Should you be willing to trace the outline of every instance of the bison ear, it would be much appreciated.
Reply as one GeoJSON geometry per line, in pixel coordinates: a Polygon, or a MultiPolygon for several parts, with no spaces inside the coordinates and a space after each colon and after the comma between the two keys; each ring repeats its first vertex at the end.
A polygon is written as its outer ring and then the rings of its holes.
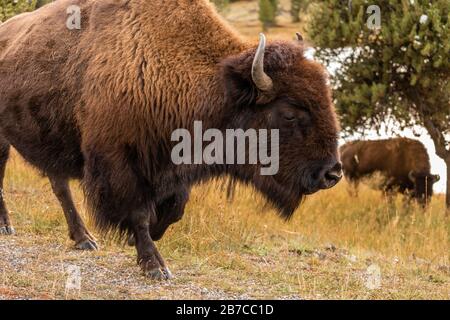
{"type": "Polygon", "coordinates": [[[438,175],[432,175],[433,184],[434,183],[435,183],[439,181],[440,181],[440,176],[438,175]]]}
{"type": "Polygon", "coordinates": [[[244,60],[240,56],[228,59],[222,64],[223,80],[226,101],[227,105],[230,105],[242,108],[253,105],[256,103],[258,96],[258,90],[253,83],[251,73],[251,65],[246,65],[244,60]]]}
{"type": "Polygon", "coordinates": [[[222,64],[226,94],[227,103],[232,103],[240,107],[243,107],[256,104],[264,104],[270,102],[274,96],[274,84],[272,79],[265,71],[265,66],[264,62],[266,51],[266,36],[261,32],[259,44],[254,54],[248,52],[228,59],[222,64]]]}

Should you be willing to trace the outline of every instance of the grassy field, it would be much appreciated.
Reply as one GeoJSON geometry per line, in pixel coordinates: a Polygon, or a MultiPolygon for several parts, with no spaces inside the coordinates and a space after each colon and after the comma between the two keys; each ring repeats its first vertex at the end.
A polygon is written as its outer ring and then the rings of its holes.
{"type": "MultiPolygon", "coordinates": [[[[164,283],[154,282],[144,277],[135,263],[135,250],[97,234],[102,249],[97,252],[82,252],[74,250],[72,242],[68,238],[63,213],[52,192],[48,181],[27,165],[14,153],[8,165],[5,186],[5,197],[18,235],[0,238],[0,299],[107,299],[177,299],[236,299],[240,298],[315,299],[448,299],[450,295],[450,218],[445,215],[443,195],[435,196],[427,211],[414,205],[406,206],[400,196],[391,203],[380,193],[362,185],[357,199],[349,196],[345,182],[332,189],[309,197],[290,222],[283,222],[252,190],[240,187],[232,204],[227,200],[220,181],[197,187],[193,193],[184,218],[180,223],[172,227],[158,246],[175,275],[175,279],[164,283]],[[81,271],[81,290],[67,288],[68,271],[75,267],[81,271]]],[[[255,1],[234,4],[223,14],[244,34],[255,39],[260,29],[255,1]]],[[[303,29],[302,25],[289,23],[287,1],[282,0],[282,14],[277,27],[270,30],[269,37],[289,39],[303,29]]],[[[73,183],[76,203],[87,220],[83,205],[83,198],[77,183],[73,183]]]]}
{"type": "MultiPolygon", "coordinates": [[[[247,298],[315,299],[346,298],[396,299],[450,298],[449,236],[450,232],[449,218],[445,216],[442,196],[437,196],[426,212],[415,206],[405,207],[401,198],[390,204],[381,194],[363,185],[357,198],[349,198],[345,182],[332,190],[320,193],[307,199],[292,221],[284,222],[251,190],[239,186],[234,202],[228,203],[220,181],[195,188],[183,220],[169,230],[168,234],[158,245],[176,276],[174,280],[164,283],[155,282],[145,278],[135,264],[134,249],[98,235],[101,251],[87,253],[74,250],[67,236],[67,230],[63,215],[47,181],[14,154],[7,168],[5,192],[8,206],[18,235],[0,237],[0,299],[67,298],[120,299],[163,298],[224,299],[247,298]],[[74,266],[81,269],[81,290],[67,290],[68,269],[74,266]],[[370,269],[379,268],[381,276],[379,286],[371,287],[370,269]]],[[[76,183],[73,187],[78,208],[83,208],[82,195],[76,183]]]]}

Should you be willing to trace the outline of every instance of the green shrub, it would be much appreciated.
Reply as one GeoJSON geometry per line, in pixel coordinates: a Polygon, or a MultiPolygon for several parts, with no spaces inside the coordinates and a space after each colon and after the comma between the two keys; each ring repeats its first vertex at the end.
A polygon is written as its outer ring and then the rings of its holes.
{"type": "Polygon", "coordinates": [[[300,16],[300,12],[306,10],[308,4],[308,0],[291,0],[291,12],[292,20],[294,23],[299,22],[301,21],[300,16]]]}
{"type": "Polygon", "coordinates": [[[36,0],[31,1],[25,0],[0,0],[0,21],[2,22],[16,15],[24,12],[31,11],[35,8],[36,2],[36,0]]]}
{"type": "Polygon", "coordinates": [[[259,18],[263,25],[263,29],[267,31],[268,27],[272,26],[276,24],[276,18],[278,11],[278,0],[259,0],[259,18]]]}

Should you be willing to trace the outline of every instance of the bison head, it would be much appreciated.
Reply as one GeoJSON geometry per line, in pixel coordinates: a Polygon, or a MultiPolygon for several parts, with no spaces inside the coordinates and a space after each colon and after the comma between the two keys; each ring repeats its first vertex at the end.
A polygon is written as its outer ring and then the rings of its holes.
{"type": "Polygon", "coordinates": [[[224,60],[222,67],[227,107],[230,117],[225,125],[245,129],[279,129],[279,172],[272,176],[261,176],[256,166],[236,166],[235,171],[237,178],[253,185],[265,195],[280,211],[286,217],[290,217],[305,195],[311,194],[323,189],[331,188],[339,182],[342,176],[342,169],[337,150],[339,129],[331,96],[327,73],[323,67],[316,62],[305,58],[303,42],[300,36],[297,42],[273,42],[266,46],[266,39],[261,33],[259,47],[224,60]]]}
{"type": "Polygon", "coordinates": [[[424,203],[428,202],[433,194],[433,185],[440,180],[440,175],[434,175],[427,173],[423,173],[411,171],[408,176],[410,181],[414,184],[414,190],[412,196],[418,200],[419,202],[424,203]]]}

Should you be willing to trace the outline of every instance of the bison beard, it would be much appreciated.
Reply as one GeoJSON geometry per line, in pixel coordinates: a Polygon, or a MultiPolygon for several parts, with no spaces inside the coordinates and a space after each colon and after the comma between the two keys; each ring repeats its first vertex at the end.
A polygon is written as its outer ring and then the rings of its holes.
{"type": "MultiPolygon", "coordinates": [[[[18,16],[0,25],[0,179],[1,184],[10,146],[14,147],[26,160],[48,176],[65,213],[71,237],[79,249],[96,249],[96,243],[85,227],[73,203],[68,185],[69,178],[81,180],[90,212],[101,230],[132,236],[142,269],[152,278],[167,279],[171,274],[154,244],[171,224],[181,219],[192,186],[212,178],[225,177],[253,186],[267,197],[286,219],[291,216],[304,196],[333,186],[342,178],[337,148],[338,126],[325,71],[320,65],[304,58],[303,43],[298,41],[276,41],[268,44],[262,35],[259,44],[246,42],[221,19],[207,0],[58,0],[32,13],[18,16]],[[170,158],[172,148],[171,133],[180,127],[191,131],[195,121],[202,121],[205,129],[278,129],[280,133],[280,154],[278,175],[261,177],[259,165],[174,165],[170,158]],[[81,30],[67,30],[65,21],[67,6],[79,5],[82,15],[81,30]]],[[[0,198],[0,229],[11,234],[13,229],[2,198],[0,198]]]]}

